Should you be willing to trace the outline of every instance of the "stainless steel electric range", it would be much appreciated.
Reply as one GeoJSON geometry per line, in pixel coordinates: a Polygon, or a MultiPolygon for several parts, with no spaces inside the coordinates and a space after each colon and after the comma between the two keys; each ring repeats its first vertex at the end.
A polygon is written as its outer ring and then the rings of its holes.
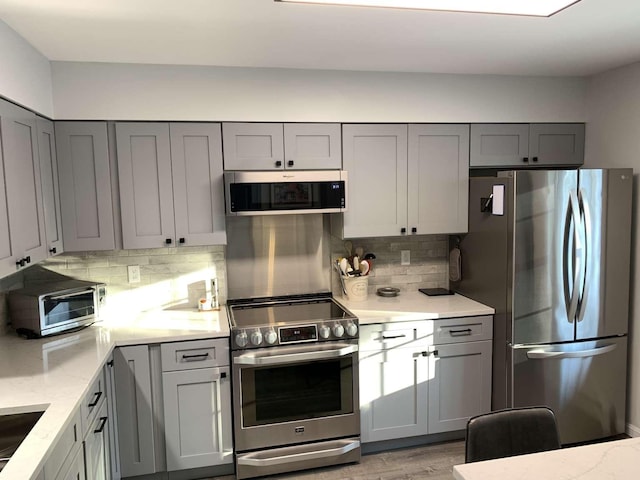
{"type": "Polygon", "coordinates": [[[231,330],[234,425],[236,453],[236,476],[240,479],[304,469],[360,461],[360,431],[358,385],[358,319],[333,300],[330,295],[313,294],[282,297],[229,301],[228,308],[231,330]]]}

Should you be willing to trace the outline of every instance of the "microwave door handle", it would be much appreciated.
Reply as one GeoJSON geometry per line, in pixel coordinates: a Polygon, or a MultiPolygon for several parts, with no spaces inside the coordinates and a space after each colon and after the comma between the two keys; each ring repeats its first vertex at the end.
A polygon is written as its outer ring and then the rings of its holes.
{"type": "Polygon", "coordinates": [[[90,288],[90,289],[65,294],[57,295],[45,296],[44,298],[51,300],[62,300],[68,298],[75,297],[73,296],[85,295],[90,292],[94,292],[94,288],[90,288]]]}
{"type": "Polygon", "coordinates": [[[233,359],[234,364],[245,365],[275,365],[291,363],[303,361],[310,361],[337,358],[343,357],[349,355],[358,351],[358,345],[348,345],[337,349],[327,350],[308,350],[278,355],[264,355],[257,353],[248,353],[240,355],[233,359]]]}

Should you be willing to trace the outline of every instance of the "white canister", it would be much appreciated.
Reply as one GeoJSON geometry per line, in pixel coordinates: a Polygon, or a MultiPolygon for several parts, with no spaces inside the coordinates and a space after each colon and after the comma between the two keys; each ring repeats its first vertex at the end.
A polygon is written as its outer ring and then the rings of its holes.
{"type": "Polygon", "coordinates": [[[343,278],[346,292],[345,299],[352,301],[363,301],[367,299],[368,293],[368,276],[348,277],[343,278]]]}

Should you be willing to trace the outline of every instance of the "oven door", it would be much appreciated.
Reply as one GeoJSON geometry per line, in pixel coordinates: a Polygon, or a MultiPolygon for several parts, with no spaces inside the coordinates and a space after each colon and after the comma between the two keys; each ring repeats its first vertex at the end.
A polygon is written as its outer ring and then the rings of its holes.
{"type": "Polygon", "coordinates": [[[303,345],[268,348],[233,353],[233,378],[234,416],[236,449],[240,451],[360,435],[358,387],[358,341],[347,342],[328,342],[303,345]]]}

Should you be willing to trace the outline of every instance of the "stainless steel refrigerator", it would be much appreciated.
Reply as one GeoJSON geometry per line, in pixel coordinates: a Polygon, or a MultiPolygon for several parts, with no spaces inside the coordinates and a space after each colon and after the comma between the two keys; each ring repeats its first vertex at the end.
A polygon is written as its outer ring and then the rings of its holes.
{"type": "Polygon", "coordinates": [[[562,443],[567,444],[602,438],[624,432],[626,402],[632,188],[633,174],[632,169],[582,169],[571,170],[499,172],[497,177],[470,178],[469,213],[469,233],[458,239],[462,260],[462,280],[451,285],[454,290],[495,308],[492,408],[547,405],[556,413],[562,443]]]}

